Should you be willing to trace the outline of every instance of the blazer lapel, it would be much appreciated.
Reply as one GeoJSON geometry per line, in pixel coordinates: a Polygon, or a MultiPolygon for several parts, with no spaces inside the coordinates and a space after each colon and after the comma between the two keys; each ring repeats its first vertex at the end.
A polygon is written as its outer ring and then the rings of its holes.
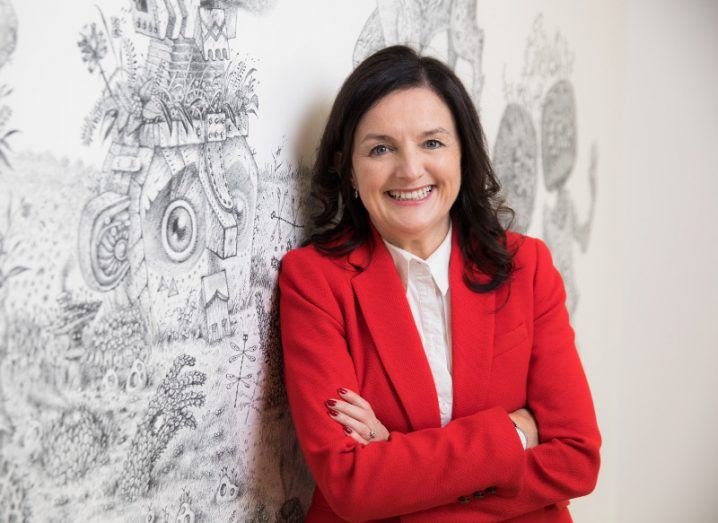
{"type": "MultiPolygon", "coordinates": [[[[414,430],[441,426],[437,394],[430,368],[400,279],[391,257],[378,232],[372,227],[373,252],[362,272],[352,279],[352,284],[361,309],[383,364],[406,411],[414,430]]],[[[368,255],[367,243],[350,254],[350,261],[368,255]]]]}
{"type": "Polygon", "coordinates": [[[452,354],[452,372],[454,393],[452,419],[467,416],[482,409],[486,401],[492,362],[495,316],[495,292],[476,294],[465,284],[463,279],[465,264],[457,239],[457,226],[453,229],[452,248],[449,270],[451,302],[452,354]]]}

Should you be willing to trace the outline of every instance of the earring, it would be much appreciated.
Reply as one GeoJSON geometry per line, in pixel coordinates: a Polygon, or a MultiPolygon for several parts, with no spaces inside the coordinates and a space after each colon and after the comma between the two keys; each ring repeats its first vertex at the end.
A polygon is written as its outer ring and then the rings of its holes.
{"type": "Polygon", "coordinates": [[[358,199],[358,192],[356,188],[354,190],[354,199],[358,199]]]}

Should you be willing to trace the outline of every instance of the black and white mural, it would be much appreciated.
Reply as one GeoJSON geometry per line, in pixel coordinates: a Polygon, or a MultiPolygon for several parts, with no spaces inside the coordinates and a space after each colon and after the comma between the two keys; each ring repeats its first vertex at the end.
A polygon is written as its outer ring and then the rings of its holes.
{"type": "MultiPolygon", "coordinates": [[[[29,20],[17,15],[11,0],[0,0],[0,522],[45,521],[219,521],[302,522],[313,486],[296,443],[282,387],[275,282],[282,254],[302,242],[308,209],[308,167],[295,159],[291,128],[270,143],[252,144],[253,130],[263,126],[262,107],[277,101],[260,97],[257,88],[264,74],[261,57],[248,55],[237,45],[238,19],[252,20],[283,8],[282,0],[143,0],[83,5],[63,46],[75,49],[67,69],[95,86],[92,97],[55,100],[58,112],[64,103],[83,108],[84,119],[56,132],[76,137],[77,154],[58,155],[39,142],[18,149],[14,143],[33,130],[13,111],[18,95],[12,80],[37,71],[18,63],[11,79],[3,75],[29,20]]],[[[596,192],[597,147],[578,139],[576,113],[581,97],[571,82],[573,56],[567,39],[547,36],[539,15],[526,44],[522,77],[505,80],[503,111],[492,152],[510,204],[517,210],[516,230],[525,231],[539,222],[567,283],[573,312],[580,296],[572,262],[576,245],[584,253],[588,247],[596,192]],[[590,206],[580,206],[567,190],[567,181],[577,176],[590,177],[590,206]],[[577,150],[591,147],[589,165],[577,164],[577,150]],[[535,203],[541,186],[545,197],[540,213],[535,203]]],[[[477,105],[483,106],[484,84],[502,73],[484,70],[484,23],[475,0],[379,0],[367,4],[365,25],[342,42],[348,67],[383,46],[402,42],[433,53],[460,69],[477,105]]],[[[308,11],[303,26],[325,23],[308,11]]],[[[41,1],[32,16],[44,17],[41,1]]]]}
{"type": "Polygon", "coordinates": [[[590,202],[587,210],[578,209],[567,187],[568,180],[575,175],[579,143],[577,129],[575,89],[571,80],[574,56],[567,41],[559,31],[550,36],[544,28],[543,16],[539,15],[534,20],[531,34],[527,38],[520,78],[513,80],[504,78],[506,103],[494,144],[493,157],[494,166],[510,205],[516,213],[513,229],[523,233],[527,232],[535,215],[536,200],[540,184],[545,189],[546,202],[539,218],[542,226],[541,235],[551,249],[556,265],[563,277],[567,294],[567,305],[570,313],[574,313],[579,299],[573,264],[574,243],[585,253],[588,247],[596,199],[598,151],[595,143],[590,146],[590,159],[580,175],[588,176],[590,192],[590,202]]]}

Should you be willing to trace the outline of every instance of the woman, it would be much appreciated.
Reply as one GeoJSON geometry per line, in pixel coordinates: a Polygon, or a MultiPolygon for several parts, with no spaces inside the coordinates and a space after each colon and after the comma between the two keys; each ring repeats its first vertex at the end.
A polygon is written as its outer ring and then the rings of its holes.
{"type": "Polygon", "coordinates": [[[280,277],[280,317],[286,387],[299,442],[317,485],[306,521],[328,522],[373,520],[445,522],[476,521],[571,521],[567,500],[593,491],[598,473],[600,437],[588,385],[574,345],[562,282],[544,242],[504,230],[499,219],[499,187],[488,158],[478,115],[459,79],[443,64],[400,45],[379,51],[357,67],[340,89],[325,129],[314,170],[314,195],[323,207],[313,220],[317,230],[307,245],[284,256],[280,277]]]}

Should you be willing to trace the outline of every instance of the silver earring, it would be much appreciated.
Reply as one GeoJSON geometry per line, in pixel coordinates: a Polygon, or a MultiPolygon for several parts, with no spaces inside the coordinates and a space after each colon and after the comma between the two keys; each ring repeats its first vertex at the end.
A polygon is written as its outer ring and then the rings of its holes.
{"type": "Polygon", "coordinates": [[[358,192],[356,188],[354,190],[354,198],[357,199],[358,199],[358,192]]]}

